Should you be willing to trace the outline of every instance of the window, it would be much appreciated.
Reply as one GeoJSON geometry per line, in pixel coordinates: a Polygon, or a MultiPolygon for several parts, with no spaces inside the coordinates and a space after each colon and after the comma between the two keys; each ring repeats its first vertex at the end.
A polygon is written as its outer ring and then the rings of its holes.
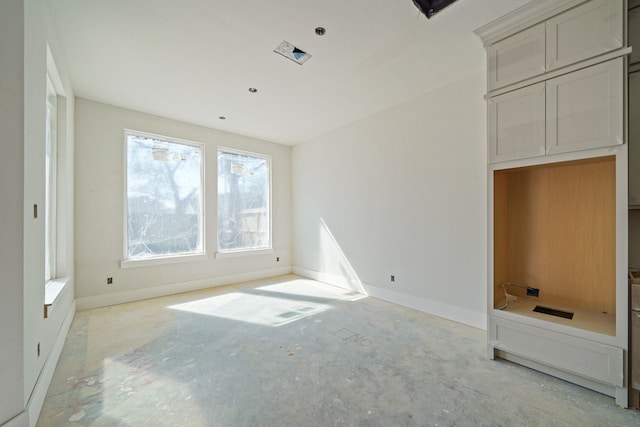
{"type": "Polygon", "coordinates": [[[45,263],[45,283],[56,277],[56,189],[57,137],[57,95],[50,77],[47,73],[46,82],[46,128],[45,151],[45,263]]]}
{"type": "Polygon", "coordinates": [[[125,259],[130,260],[137,260],[187,255],[204,254],[203,229],[203,145],[164,137],[134,132],[126,131],[126,220],[125,259]]]}
{"type": "Polygon", "coordinates": [[[271,249],[270,190],[270,157],[261,155],[226,149],[219,149],[218,154],[218,252],[227,252],[264,249],[271,249]]]}

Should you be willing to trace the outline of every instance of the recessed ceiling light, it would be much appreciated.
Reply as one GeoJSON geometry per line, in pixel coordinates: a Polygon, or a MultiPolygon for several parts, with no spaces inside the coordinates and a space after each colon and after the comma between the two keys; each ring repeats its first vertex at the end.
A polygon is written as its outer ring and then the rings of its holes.
{"type": "Polygon", "coordinates": [[[323,36],[325,34],[326,30],[324,27],[316,27],[315,29],[315,33],[320,36],[323,36]]]}
{"type": "Polygon", "coordinates": [[[248,92],[255,93],[258,91],[256,88],[255,88],[252,87],[248,89],[250,91],[248,92]]]}

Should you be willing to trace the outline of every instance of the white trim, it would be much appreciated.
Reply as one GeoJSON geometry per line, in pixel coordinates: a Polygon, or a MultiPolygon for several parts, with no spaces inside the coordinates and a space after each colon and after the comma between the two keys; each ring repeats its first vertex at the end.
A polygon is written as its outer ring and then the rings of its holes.
{"type": "Polygon", "coordinates": [[[169,264],[191,262],[204,261],[208,259],[207,254],[201,253],[199,254],[173,255],[173,256],[136,259],[130,259],[120,261],[120,268],[128,268],[143,267],[169,264]]]}
{"type": "Polygon", "coordinates": [[[252,280],[256,280],[283,275],[290,274],[292,270],[291,266],[228,275],[205,279],[158,286],[109,294],[104,294],[80,298],[76,299],[77,308],[79,311],[136,301],[158,297],[199,290],[238,283],[252,280]]]}
{"type": "Polygon", "coordinates": [[[63,349],[66,338],[76,311],[76,302],[74,301],[71,305],[57,335],[53,346],[45,362],[38,378],[31,396],[27,405],[27,411],[29,415],[29,426],[35,427],[39,417],[47,392],[55,371],[58,362],[63,349]]]}
{"type": "Polygon", "coordinates": [[[529,27],[533,23],[544,21],[562,12],[587,1],[588,0],[537,0],[528,3],[473,31],[483,42],[485,47],[529,27]]]}
{"type": "MultiPolygon", "coordinates": [[[[456,306],[412,295],[410,295],[364,283],[354,281],[341,276],[337,276],[293,266],[293,273],[305,277],[346,289],[359,292],[372,297],[447,319],[480,329],[487,330],[487,323],[486,314],[469,310],[456,306]]],[[[483,285],[480,281],[477,286],[483,285]]]]}
{"type": "Polygon", "coordinates": [[[50,76],[54,89],[58,96],[66,97],[64,86],[61,79],[52,53],[48,42],[46,47],[47,51],[47,72],[50,76]]]}
{"type": "Polygon", "coordinates": [[[586,68],[620,57],[628,56],[632,51],[632,47],[624,47],[613,51],[590,58],[586,60],[557,69],[548,72],[544,74],[539,75],[489,91],[484,97],[486,101],[492,97],[498,96],[531,85],[546,81],[586,68]]]}
{"type": "Polygon", "coordinates": [[[259,255],[273,254],[274,250],[271,248],[260,248],[258,249],[245,249],[233,251],[219,251],[215,253],[215,258],[218,259],[231,258],[248,256],[259,255]]]}
{"type": "Polygon", "coordinates": [[[58,298],[64,291],[72,279],[69,277],[62,277],[54,279],[48,281],[45,286],[45,298],[44,302],[45,310],[45,318],[49,316],[58,298]]]}

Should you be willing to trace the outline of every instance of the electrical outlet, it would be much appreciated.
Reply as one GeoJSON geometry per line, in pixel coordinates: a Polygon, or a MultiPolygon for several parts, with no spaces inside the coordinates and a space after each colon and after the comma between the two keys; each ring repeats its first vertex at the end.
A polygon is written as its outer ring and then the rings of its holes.
{"type": "Polygon", "coordinates": [[[107,280],[107,284],[109,285],[113,283],[113,279],[112,277],[108,277],[107,280]]]}
{"type": "Polygon", "coordinates": [[[393,275],[390,276],[390,281],[393,282],[395,282],[395,276],[393,275]]]}
{"type": "Polygon", "coordinates": [[[280,257],[277,257],[276,260],[278,263],[280,261],[280,257]]]}
{"type": "Polygon", "coordinates": [[[539,297],[539,289],[537,288],[527,287],[526,292],[527,296],[539,297]]]}

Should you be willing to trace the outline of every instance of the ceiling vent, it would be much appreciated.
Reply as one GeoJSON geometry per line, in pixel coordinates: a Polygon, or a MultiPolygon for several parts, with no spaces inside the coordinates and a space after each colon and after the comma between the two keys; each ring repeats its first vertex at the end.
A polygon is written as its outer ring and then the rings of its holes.
{"type": "Polygon", "coordinates": [[[309,59],[311,55],[296,47],[292,44],[284,40],[279,46],[274,49],[274,53],[275,52],[301,65],[309,59]]]}

